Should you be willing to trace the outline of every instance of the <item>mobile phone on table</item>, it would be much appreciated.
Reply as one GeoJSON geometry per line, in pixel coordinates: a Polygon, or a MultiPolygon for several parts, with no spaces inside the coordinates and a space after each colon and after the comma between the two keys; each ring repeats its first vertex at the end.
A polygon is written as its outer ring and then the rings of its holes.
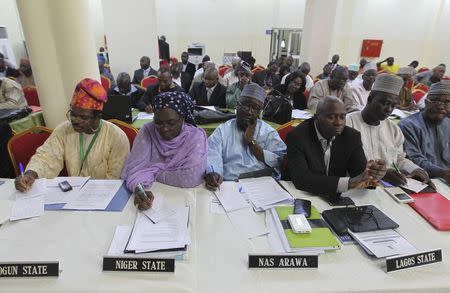
{"type": "Polygon", "coordinates": [[[58,183],[59,188],[64,192],[66,192],[72,190],[72,186],[70,185],[68,181],[63,181],[58,183]]]}
{"type": "Polygon", "coordinates": [[[384,188],[385,192],[386,192],[398,202],[401,203],[406,203],[413,202],[414,200],[411,196],[406,193],[401,188],[397,187],[390,187],[388,188],[384,188]]]}
{"type": "Polygon", "coordinates": [[[294,204],[294,214],[302,214],[307,218],[311,216],[311,201],[302,199],[295,199],[294,204]]]}

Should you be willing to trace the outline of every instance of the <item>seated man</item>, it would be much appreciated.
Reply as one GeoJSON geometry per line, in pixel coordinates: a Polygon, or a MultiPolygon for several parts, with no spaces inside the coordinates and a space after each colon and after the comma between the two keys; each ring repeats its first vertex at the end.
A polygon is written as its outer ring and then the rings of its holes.
{"type": "Polygon", "coordinates": [[[159,94],[165,92],[184,92],[183,88],[182,88],[173,82],[171,73],[170,68],[166,67],[161,67],[157,73],[158,79],[158,83],[154,85],[150,85],[146,90],[145,94],[141,98],[139,102],[139,108],[142,112],[144,110],[149,113],[153,112],[151,105],[154,97],[159,94]]]}
{"type": "Polygon", "coordinates": [[[133,80],[132,78],[132,83],[140,85],[143,78],[145,78],[151,75],[157,75],[157,71],[153,69],[150,65],[150,58],[147,56],[142,56],[140,60],[140,66],[141,68],[134,71],[133,80]]]}
{"type": "Polygon", "coordinates": [[[24,58],[20,60],[20,66],[19,68],[20,76],[16,78],[16,82],[20,84],[23,88],[29,86],[35,86],[35,83],[34,79],[30,62],[28,59],[24,58]]]}
{"type": "Polygon", "coordinates": [[[319,80],[312,88],[310,94],[307,105],[308,109],[315,111],[317,104],[323,97],[331,95],[340,98],[344,103],[347,111],[357,108],[355,102],[352,97],[352,93],[350,87],[347,83],[348,75],[347,69],[339,65],[337,65],[330,75],[330,78],[328,79],[319,80]]]}
{"type": "Polygon", "coordinates": [[[338,194],[354,188],[362,188],[376,185],[376,182],[384,176],[386,171],[385,164],[382,160],[378,160],[366,162],[359,132],[345,125],[346,110],[343,103],[338,97],[327,96],[319,101],[316,113],[314,117],[305,121],[299,125],[287,135],[287,151],[288,165],[290,177],[296,188],[326,197],[328,201],[333,202],[338,199],[338,194]]]}
{"type": "Polygon", "coordinates": [[[389,57],[384,60],[376,63],[376,64],[380,71],[384,71],[389,73],[396,74],[399,68],[400,67],[396,64],[394,64],[395,60],[394,61],[394,57],[389,57]],[[386,64],[383,63],[387,62],[386,63],[386,64]]]}
{"type": "Polygon", "coordinates": [[[117,77],[117,86],[108,90],[108,96],[115,95],[122,95],[131,97],[131,106],[134,108],[138,108],[142,111],[146,110],[145,109],[146,105],[138,103],[145,92],[143,89],[137,87],[131,83],[131,79],[129,75],[125,72],[121,72],[117,77]]]}
{"type": "Polygon", "coordinates": [[[412,93],[413,83],[412,77],[415,73],[415,71],[413,67],[407,66],[408,67],[403,67],[398,70],[397,75],[401,77],[403,79],[404,83],[399,95],[399,99],[398,103],[397,108],[401,110],[413,110],[417,109],[417,107],[412,97],[412,93]]]}
{"type": "Polygon", "coordinates": [[[0,78],[0,109],[19,109],[24,108],[28,105],[26,100],[21,85],[16,82],[8,78],[0,78]]]}
{"type": "Polygon", "coordinates": [[[449,145],[450,137],[450,81],[442,81],[432,85],[428,93],[427,99],[425,101],[425,107],[424,111],[412,115],[402,120],[399,125],[405,137],[404,147],[407,154],[410,159],[429,173],[431,177],[440,177],[450,184],[450,149],[449,145]]]}
{"type": "Polygon", "coordinates": [[[239,80],[233,84],[228,87],[226,93],[226,107],[231,109],[235,109],[240,97],[241,92],[244,86],[250,83],[251,82],[252,74],[249,64],[243,61],[242,61],[238,71],[239,80]]]}
{"type": "Polygon", "coordinates": [[[443,65],[438,65],[431,70],[419,73],[414,75],[413,78],[414,83],[419,83],[423,84],[428,87],[429,87],[434,83],[441,81],[445,74],[446,69],[443,65]]]}
{"type": "Polygon", "coordinates": [[[69,176],[89,176],[95,179],[118,179],[125,159],[129,152],[129,142],[124,132],[118,127],[111,123],[101,119],[102,108],[107,98],[107,94],[100,83],[87,77],[76,86],[67,116],[68,120],[58,125],[43,145],[39,147],[27,166],[24,174],[16,178],[15,183],[16,189],[23,192],[29,190],[36,178],[53,178],[59,175],[65,166],[69,176]]]}
{"type": "Polygon", "coordinates": [[[367,102],[367,99],[369,95],[377,74],[376,67],[374,63],[367,63],[363,68],[363,73],[361,78],[356,78],[350,86],[352,93],[352,98],[356,107],[352,109],[349,109],[349,111],[359,111],[363,109],[367,102]]]}
{"type": "Polygon", "coordinates": [[[233,57],[232,60],[232,69],[227,72],[224,76],[221,82],[225,87],[229,87],[230,86],[239,80],[239,75],[238,77],[239,70],[241,63],[241,58],[239,57],[233,57]]]}
{"type": "Polygon", "coordinates": [[[276,130],[266,123],[258,119],[263,107],[265,96],[264,89],[256,84],[252,83],[247,85],[243,88],[239,102],[237,106],[237,117],[222,124],[216,129],[208,139],[208,159],[207,174],[205,178],[207,188],[213,190],[219,187],[223,180],[235,180],[242,174],[266,169],[270,169],[278,173],[279,166],[286,151],[286,147],[284,143],[280,138],[276,130]]]}
{"type": "Polygon", "coordinates": [[[253,82],[256,83],[262,87],[266,90],[271,89],[275,86],[279,84],[280,84],[280,77],[276,74],[279,69],[279,66],[276,61],[272,61],[267,65],[267,69],[264,70],[257,73],[253,76],[253,82]]]}
{"type": "MultiPolygon", "coordinates": [[[[156,96],[154,100],[153,108],[155,112],[154,121],[145,124],[140,130],[133,145],[132,151],[126,161],[121,176],[127,183],[129,190],[134,190],[137,195],[140,191],[137,187],[140,183],[148,190],[155,181],[178,187],[194,187],[202,183],[206,166],[207,152],[207,138],[204,130],[196,127],[193,117],[194,104],[191,98],[187,94],[180,92],[167,92],[156,96]]],[[[140,210],[147,209],[151,206],[153,195],[150,191],[146,191],[147,198],[143,201],[140,196],[135,196],[135,202],[140,210]]]]}
{"type": "Polygon", "coordinates": [[[348,115],[346,125],[360,131],[365,155],[368,160],[383,159],[386,163],[388,168],[385,177],[382,179],[396,186],[402,185],[407,183],[406,177],[401,172],[428,184],[429,180],[428,173],[409,160],[405,158],[405,153],[403,147],[404,137],[399,127],[394,123],[387,119],[397,104],[399,93],[403,85],[403,80],[398,76],[386,73],[378,75],[374,83],[366,105],[361,112],[354,112],[348,115]]]}
{"type": "Polygon", "coordinates": [[[218,70],[214,68],[207,68],[204,74],[203,81],[199,83],[195,83],[189,93],[189,94],[194,100],[196,105],[201,106],[217,106],[222,108],[226,108],[226,98],[225,100],[226,92],[226,87],[219,83],[219,77],[218,70]]]}

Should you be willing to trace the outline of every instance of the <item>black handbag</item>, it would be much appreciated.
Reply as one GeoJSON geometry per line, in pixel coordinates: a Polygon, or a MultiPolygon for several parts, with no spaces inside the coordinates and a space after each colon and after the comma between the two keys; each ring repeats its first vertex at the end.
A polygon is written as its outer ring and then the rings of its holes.
{"type": "Polygon", "coordinates": [[[20,109],[0,109],[0,121],[11,122],[11,121],[26,117],[27,116],[31,113],[31,109],[27,108],[24,108],[20,109]]]}
{"type": "Polygon", "coordinates": [[[199,107],[195,107],[194,113],[194,117],[195,123],[200,125],[205,124],[213,123],[222,122],[229,120],[236,117],[237,116],[233,113],[222,111],[214,111],[212,110],[199,107]]]}
{"type": "Polygon", "coordinates": [[[292,112],[293,108],[289,99],[277,91],[273,91],[271,95],[267,96],[264,104],[263,113],[263,119],[274,122],[278,124],[282,124],[286,123],[290,121],[292,117],[292,112]]]}

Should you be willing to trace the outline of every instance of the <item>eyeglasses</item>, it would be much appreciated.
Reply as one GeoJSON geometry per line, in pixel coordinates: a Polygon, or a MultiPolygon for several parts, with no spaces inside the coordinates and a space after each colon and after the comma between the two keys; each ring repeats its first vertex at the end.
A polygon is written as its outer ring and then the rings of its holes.
{"type": "Polygon", "coordinates": [[[245,105],[240,102],[237,102],[237,104],[236,108],[237,108],[245,112],[251,112],[257,114],[258,114],[262,111],[261,107],[257,106],[245,105]]]}
{"type": "Polygon", "coordinates": [[[70,108],[66,113],[66,118],[70,121],[74,120],[72,119],[89,120],[94,119],[97,117],[86,115],[82,115],[74,114],[72,110],[70,108]]]}
{"type": "Polygon", "coordinates": [[[450,108],[450,101],[433,100],[427,98],[427,101],[437,106],[443,106],[449,108],[450,108]]]}

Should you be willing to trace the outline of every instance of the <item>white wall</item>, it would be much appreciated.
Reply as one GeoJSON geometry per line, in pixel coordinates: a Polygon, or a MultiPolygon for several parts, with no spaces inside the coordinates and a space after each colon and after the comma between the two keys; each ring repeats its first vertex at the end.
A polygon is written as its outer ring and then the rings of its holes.
{"type": "Polygon", "coordinates": [[[256,62],[265,66],[269,62],[270,44],[270,35],[266,35],[265,31],[273,27],[288,28],[302,28],[304,13],[305,0],[229,0],[225,1],[211,0],[156,0],[157,24],[158,35],[165,35],[170,46],[171,55],[180,58],[181,52],[187,49],[188,44],[195,42],[205,43],[206,52],[215,63],[222,64],[223,53],[235,53],[239,51],[252,51],[256,62]]]}
{"type": "Polygon", "coordinates": [[[8,37],[10,41],[17,63],[19,63],[20,59],[26,57],[26,52],[25,47],[23,42],[24,40],[22,29],[22,24],[21,26],[20,20],[17,9],[16,0],[0,0],[0,25],[4,25],[7,26],[8,37]]]}

